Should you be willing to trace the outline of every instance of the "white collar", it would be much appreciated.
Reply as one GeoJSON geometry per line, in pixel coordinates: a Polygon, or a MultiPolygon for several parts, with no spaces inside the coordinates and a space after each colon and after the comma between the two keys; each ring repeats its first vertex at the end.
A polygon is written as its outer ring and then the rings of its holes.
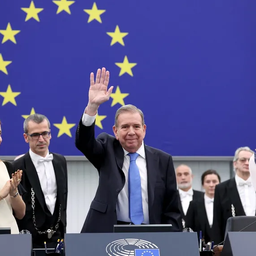
{"type": "MultiPolygon", "coordinates": [[[[37,165],[39,159],[45,158],[35,153],[30,149],[29,150],[29,154],[31,158],[33,163],[36,165],[37,165]]],[[[49,156],[49,151],[48,151],[46,156],[45,157],[49,156]]]]}
{"type": "Polygon", "coordinates": [[[179,194],[183,196],[184,196],[188,195],[193,196],[193,191],[192,186],[188,191],[184,191],[180,189],[179,190],[179,194]]]}
{"type": "Polygon", "coordinates": [[[251,182],[251,177],[250,177],[246,180],[243,179],[236,174],[235,177],[235,181],[238,188],[239,184],[239,183],[248,181],[251,182]]]}
{"type": "Polygon", "coordinates": [[[209,203],[214,202],[214,198],[212,198],[208,197],[205,193],[204,195],[204,199],[206,203],[209,203]]]}
{"type": "MultiPolygon", "coordinates": [[[[146,157],[145,156],[145,152],[144,141],[142,141],[142,145],[141,146],[136,152],[137,153],[143,158],[145,159],[146,157]]],[[[129,152],[123,148],[124,152],[125,157],[128,153],[129,155],[129,152]]]]}

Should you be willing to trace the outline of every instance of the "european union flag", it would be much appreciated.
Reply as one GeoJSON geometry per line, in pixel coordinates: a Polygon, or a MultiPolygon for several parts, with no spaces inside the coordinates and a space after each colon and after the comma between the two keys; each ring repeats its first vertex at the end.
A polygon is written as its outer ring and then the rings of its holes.
{"type": "Polygon", "coordinates": [[[135,249],[135,256],[160,256],[160,250],[158,249],[135,249]]]}
{"type": "Polygon", "coordinates": [[[143,110],[147,127],[146,144],[159,148],[175,156],[222,156],[233,155],[235,149],[245,145],[255,148],[249,130],[254,131],[256,127],[254,116],[256,85],[256,50],[255,17],[256,2],[251,0],[235,1],[181,0],[175,1],[131,0],[127,1],[105,0],[9,0],[0,2],[0,118],[2,122],[3,138],[0,155],[18,155],[27,151],[28,147],[24,141],[22,124],[25,118],[32,113],[40,113],[46,115],[51,123],[52,140],[50,150],[66,155],[80,155],[74,144],[75,130],[88,100],[89,78],[90,72],[96,72],[97,68],[105,67],[111,72],[110,83],[114,88],[109,101],[100,107],[96,120],[96,135],[103,131],[111,134],[116,110],[124,104],[133,104],[143,110]]]}

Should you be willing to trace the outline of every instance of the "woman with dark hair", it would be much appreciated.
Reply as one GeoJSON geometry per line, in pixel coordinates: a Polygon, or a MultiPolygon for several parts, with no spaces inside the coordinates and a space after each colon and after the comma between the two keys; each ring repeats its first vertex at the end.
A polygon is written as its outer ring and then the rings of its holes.
{"type": "Polygon", "coordinates": [[[189,227],[194,231],[199,233],[201,230],[203,238],[206,243],[212,240],[212,234],[213,212],[213,206],[214,198],[215,186],[220,183],[221,179],[217,171],[211,169],[204,172],[201,177],[201,182],[203,187],[205,191],[204,197],[200,199],[196,200],[190,202],[190,205],[187,214],[187,227],[189,227]]]}
{"type": "MultiPolygon", "coordinates": [[[[25,204],[23,201],[21,196],[19,195],[18,186],[21,180],[22,174],[21,169],[11,175],[13,176],[10,178],[9,174],[12,173],[12,165],[7,162],[2,162],[0,159],[0,227],[11,227],[11,234],[19,233],[18,227],[15,219],[13,213],[17,219],[22,219],[25,214],[25,204]]],[[[2,141],[2,136],[1,121],[0,122],[0,145],[2,141]]]]}

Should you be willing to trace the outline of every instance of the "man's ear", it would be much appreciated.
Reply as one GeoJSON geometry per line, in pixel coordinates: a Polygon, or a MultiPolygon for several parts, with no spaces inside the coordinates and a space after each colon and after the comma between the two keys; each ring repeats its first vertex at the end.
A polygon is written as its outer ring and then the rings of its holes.
{"type": "Polygon", "coordinates": [[[23,136],[26,143],[29,143],[28,139],[28,135],[25,133],[24,132],[23,136]]]}
{"type": "Polygon", "coordinates": [[[117,129],[115,125],[112,127],[113,131],[114,134],[116,139],[118,140],[117,129]]]}

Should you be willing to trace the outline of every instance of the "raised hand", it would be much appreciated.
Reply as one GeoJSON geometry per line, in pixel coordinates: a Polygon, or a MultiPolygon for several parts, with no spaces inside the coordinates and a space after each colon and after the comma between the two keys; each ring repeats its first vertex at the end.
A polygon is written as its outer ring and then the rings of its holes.
{"type": "Polygon", "coordinates": [[[109,99],[113,89],[113,85],[109,88],[108,88],[110,73],[105,68],[99,69],[98,69],[96,74],[96,78],[94,81],[94,75],[93,71],[90,75],[90,81],[89,98],[89,102],[87,108],[87,112],[88,110],[91,114],[93,112],[97,112],[98,107],[109,99]]]}
{"type": "Polygon", "coordinates": [[[10,195],[13,196],[17,193],[17,188],[21,180],[22,176],[22,170],[17,170],[16,172],[12,174],[12,179],[10,181],[10,195]]]}

